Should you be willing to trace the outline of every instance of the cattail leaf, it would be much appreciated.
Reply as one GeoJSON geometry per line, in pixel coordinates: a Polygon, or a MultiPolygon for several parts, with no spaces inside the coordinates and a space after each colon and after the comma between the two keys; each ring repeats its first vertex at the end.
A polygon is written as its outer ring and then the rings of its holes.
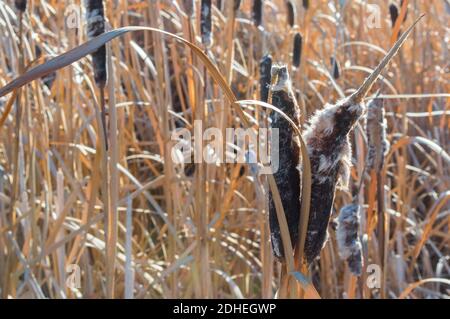
{"type": "Polygon", "coordinates": [[[201,3],[201,10],[200,19],[202,43],[207,47],[210,47],[212,44],[212,9],[211,0],[202,0],[201,3]]]}
{"type": "Polygon", "coordinates": [[[299,67],[301,62],[302,48],[302,37],[300,33],[296,33],[294,37],[293,54],[293,65],[298,68],[299,67]]]}
{"type": "Polygon", "coordinates": [[[187,45],[200,59],[205,64],[208,71],[211,75],[213,79],[221,88],[232,105],[236,107],[236,111],[241,120],[247,127],[249,124],[248,120],[243,111],[234,103],[238,101],[232,90],[218,69],[205,54],[201,48],[177,35],[156,28],[146,27],[130,26],[117,29],[104,33],[93,39],[58,56],[44,63],[32,68],[9,83],[0,89],[0,97],[4,96],[12,91],[25,85],[30,82],[69,65],[75,62],[96,50],[110,41],[129,32],[144,31],[157,32],[173,38],[187,45]]]}
{"type": "Polygon", "coordinates": [[[397,20],[399,14],[398,9],[396,5],[392,3],[392,4],[389,5],[389,9],[391,22],[392,27],[394,27],[397,20]]]}

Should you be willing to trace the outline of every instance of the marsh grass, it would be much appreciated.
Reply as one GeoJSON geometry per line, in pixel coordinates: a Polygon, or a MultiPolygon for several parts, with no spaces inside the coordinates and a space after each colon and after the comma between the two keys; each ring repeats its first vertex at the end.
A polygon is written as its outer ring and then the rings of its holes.
{"type": "MultiPolygon", "coordinates": [[[[253,1],[233,1],[241,4],[237,10],[222,0],[222,12],[212,3],[212,38],[215,44],[205,52],[201,36],[200,1],[195,1],[193,9],[183,10],[191,2],[158,0],[149,2],[127,1],[108,2],[104,12],[113,30],[82,46],[88,40],[84,29],[68,29],[62,15],[65,8],[62,2],[40,2],[41,6],[29,6],[23,17],[23,32],[20,36],[18,14],[13,1],[0,2],[0,98],[7,98],[0,106],[0,297],[4,298],[90,298],[107,297],[160,298],[164,297],[273,298],[278,290],[283,297],[380,298],[380,293],[365,286],[367,264],[381,264],[380,251],[384,249],[384,289],[386,298],[448,298],[450,268],[448,264],[449,218],[449,99],[446,75],[445,9],[443,2],[404,1],[394,26],[390,22],[388,2],[378,2],[383,12],[381,30],[366,27],[363,4],[352,0],[343,9],[325,0],[296,2],[298,29],[287,24],[285,0],[264,1],[262,13],[263,32],[253,24],[253,1]],[[181,123],[193,131],[193,120],[201,119],[204,127],[268,127],[269,106],[260,102],[259,62],[266,53],[276,62],[292,64],[292,40],[296,31],[303,35],[302,62],[291,76],[305,121],[327,101],[334,101],[353,92],[402,33],[421,12],[427,14],[373,90],[383,85],[388,137],[391,147],[380,173],[384,181],[384,202],[388,228],[383,249],[376,229],[377,201],[371,175],[364,170],[368,149],[367,138],[359,123],[351,137],[354,161],[348,190],[337,189],[332,212],[337,212],[353,198],[352,189],[362,184],[358,197],[361,209],[364,267],[358,280],[338,257],[336,240],[331,236],[320,256],[307,270],[300,262],[303,250],[294,251],[286,269],[286,290],[280,290],[281,266],[272,259],[264,194],[255,192],[255,183],[248,170],[234,164],[196,165],[192,175],[186,174],[183,166],[170,161],[171,132],[181,123]],[[104,136],[97,113],[99,102],[91,61],[85,57],[107,43],[107,68],[110,73],[104,96],[109,109],[109,154],[102,154],[104,136]],[[81,286],[71,290],[63,280],[71,275],[64,269],[71,264],[81,267],[81,286]],[[338,80],[326,68],[331,55],[341,66],[338,80]],[[246,103],[236,103],[234,87],[244,86],[246,103]],[[57,71],[52,88],[45,86],[40,77],[57,71]],[[107,197],[101,172],[106,169],[110,173],[107,197]],[[14,104],[17,97],[22,113],[18,126],[14,104]],[[37,60],[34,44],[43,48],[42,57],[37,60]],[[157,30],[167,31],[186,40],[178,40],[157,30]],[[20,52],[23,52],[23,73],[19,69],[20,52]],[[110,216],[111,227],[105,228],[105,215],[110,216]],[[116,29],[128,25],[148,26],[138,28],[116,29]],[[20,37],[25,49],[21,51],[16,44],[20,37]],[[68,55],[50,60],[74,48],[68,55]]],[[[302,205],[298,234],[305,232],[305,214],[310,208],[302,205]]],[[[272,175],[260,181],[275,189],[272,175]]],[[[299,248],[304,244],[304,236],[299,236],[299,248]]]]}

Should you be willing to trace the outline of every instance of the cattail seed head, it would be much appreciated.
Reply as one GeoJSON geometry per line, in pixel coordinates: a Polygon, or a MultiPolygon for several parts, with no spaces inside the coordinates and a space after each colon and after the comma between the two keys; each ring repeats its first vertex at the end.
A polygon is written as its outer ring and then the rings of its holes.
{"type": "Polygon", "coordinates": [[[340,78],[340,67],[338,61],[333,57],[330,58],[330,63],[331,65],[333,78],[336,80],[340,78]]]}
{"type": "MultiPolygon", "coordinates": [[[[300,142],[289,122],[278,113],[273,111],[270,116],[272,129],[277,129],[279,138],[279,168],[274,174],[274,178],[278,188],[280,195],[289,230],[291,241],[294,247],[298,237],[298,227],[300,211],[300,193],[301,177],[298,168],[300,161],[300,142]]],[[[293,93],[288,71],[287,66],[273,65],[271,71],[272,76],[271,97],[271,103],[290,117],[295,124],[299,125],[300,121],[300,111],[297,102],[293,93]]],[[[284,252],[280,229],[276,212],[275,204],[272,197],[272,193],[269,191],[269,221],[273,253],[275,257],[282,260],[284,257],[284,252]]]]}
{"type": "Polygon", "coordinates": [[[350,204],[345,206],[341,209],[338,217],[336,233],[339,255],[341,259],[346,260],[350,270],[355,276],[361,276],[363,264],[362,253],[362,245],[358,235],[360,224],[360,206],[356,204],[350,204]]]}
{"type": "Polygon", "coordinates": [[[305,10],[307,10],[309,7],[309,0],[303,0],[303,3],[302,3],[305,10]]]}
{"type": "Polygon", "coordinates": [[[300,66],[302,50],[302,37],[300,33],[296,33],[294,37],[293,54],[293,65],[298,68],[300,66]]]}
{"type": "Polygon", "coordinates": [[[270,85],[271,83],[271,75],[272,61],[272,57],[269,55],[265,55],[260,62],[260,97],[261,101],[266,102],[268,101],[270,85]]]}
{"type": "MultiPolygon", "coordinates": [[[[87,25],[87,35],[89,39],[95,38],[105,32],[105,25],[104,6],[102,0],[85,0],[86,15],[87,25]]],[[[106,47],[102,46],[94,52],[92,54],[92,59],[94,72],[94,76],[95,82],[98,87],[104,87],[107,81],[106,58],[106,47]]]]}
{"type": "Polygon", "coordinates": [[[241,4],[241,0],[234,0],[234,11],[237,11],[239,8],[241,4]]]}
{"type": "Polygon", "coordinates": [[[398,9],[396,5],[392,3],[392,4],[389,5],[389,9],[391,21],[391,23],[392,26],[393,28],[399,15],[398,9]]]}
{"type": "Polygon", "coordinates": [[[202,0],[201,3],[201,12],[200,16],[201,20],[201,30],[202,42],[206,47],[210,47],[212,44],[212,9],[211,0],[202,0]]]}
{"type": "Polygon", "coordinates": [[[382,99],[375,98],[368,103],[366,121],[366,131],[368,143],[367,166],[369,170],[375,169],[377,172],[381,170],[383,166],[385,157],[389,149],[390,144],[386,136],[387,122],[385,116],[384,104],[382,99]]]}
{"type": "Polygon", "coordinates": [[[286,1],[287,13],[287,19],[288,23],[291,28],[295,25],[296,17],[296,8],[291,1],[292,0],[288,0],[286,1]]]}
{"type": "Polygon", "coordinates": [[[26,10],[27,4],[27,0],[15,0],[15,5],[16,9],[22,12],[24,12],[26,10]]]}
{"type": "Polygon", "coordinates": [[[254,23],[256,26],[260,26],[262,22],[263,1],[264,0],[254,0],[253,5],[252,12],[252,16],[254,23]]]}

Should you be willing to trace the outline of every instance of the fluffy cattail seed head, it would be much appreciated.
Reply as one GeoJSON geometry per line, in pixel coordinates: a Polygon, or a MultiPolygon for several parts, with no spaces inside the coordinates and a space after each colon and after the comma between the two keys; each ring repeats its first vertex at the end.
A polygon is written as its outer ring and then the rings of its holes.
{"type": "Polygon", "coordinates": [[[260,97],[261,101],[266,102],[268,101],[270,85],[271,85],[271,75],[272,61],[272,57],[269,55],[265,55],[260,62],[260,97]]]}
{"type": "MultiPolygon", "coordinates": [[[[104,6],[102,0],[85,0],[86,15],[87,25],[87,35],[89,39],[95,38],[105,32],[105,25],[104,6]]],[[[98,87],[104,87],[107,81],[106,58],[106,47],[102,46],[94,52],[92,54],[93,67],[94,71],[94,76],[95,82],[98,87]]]]}
{"type": "Polygon", "coordinates": [[[201,19],[201,30],[202,42],[206,47],[210,47],[212,44],[212,11],[211,0],[202,0],[201,5],[201,13],[200,17],[201,19]]]}
{"type": "Polygon", "coordinates": [[[346,260],[350,270],[355,276],[361,276],[363,264],[362,253],[362,245],[358,235],[360,224],[360,206],[356,204],[350,204],[343,207],[340,211],[337,222],[336,236],[338,245],[339,255],[341,259],[346,260]]]}
{"type": "Polygon", "coordinates": [[[293,56],[293,65],[298,68],[300,66],[302,50],[302,37],[300,33],[296,33],[294,37],[293,56]]]}
{"type": "MultiPolygon", "coordinates": [[[[272,129],[277,129],[279,138],[279,168],[274,174],[274,178],[278,188],[288,225],[291,241],[294,246],[297,241],[298,235],[298,227],[300,211],[300,193],[301,177],[298,168],[300,161],[300,142],[289,122],[273,110],[270,116],[272,129]]],[[[272,70],[271,103],[286,114],[298,125],[300,121],[300,111],[292,90],[289,76],[287,66],[273,65],[272,70]]],[[[271,192],[269,194],[269,220],[272,245],[274,256],[280,259],[284,258],[283,244],[274,201],[271,192]]]]}
{"type": "Polygon", "coordinates": [[[15,0],[15,5],[16,9],[22,12],[24,12],[26,10],[27,4],[27,0],[15,0]]]}
{"type": "Polygon", "coordinates": [[[387,122],[385,116],[384,104],[382,99],[375,98],[369,102],[367,107],[366,128],[368,143],[367,166],[369,170],[375,169],[377,172],[381,170],[383,166],[385,157],[389,149],[390,144],[386,136],[387,122]]]}
{"type": "Polygon", "coordinates": [[[254,23],[256,26],[260,26],[262,22],[263,4],[263,0],[254,0],[253,5],[252,12],[252,16],[254,23]]]}
{"type": "Polygon", "coordinates": [[[328,104],[314,115],[310,121],[310,125],[305,131],[303,136],[306,143],[311,164],[311,175],[312,173],[310,211],[305,246],[305,255],[309,264],[319,255],[325,241],[337,183],[340,179],[342,185],[346,186],[348,181],[351,162],[351,146],[348,135],[365,110],[365,105],[363,100],[382,71],[397,52],[420,18],[397,40],[397,41],[375,69],[354,94],[340,101],[336,104],[328,104]]]}

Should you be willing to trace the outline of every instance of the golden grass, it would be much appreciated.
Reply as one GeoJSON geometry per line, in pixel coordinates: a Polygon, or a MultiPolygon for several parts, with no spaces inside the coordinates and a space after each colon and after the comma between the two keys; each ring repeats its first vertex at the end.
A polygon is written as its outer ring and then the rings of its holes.
{"type": "MultiPolygon", "coordinates": [[[[212,7],[213,45],[206,49],[201,42],[199,12],[201,1],[196,1],[193,16],[182,11],[187,1],[127,1],[107,2],[105,10],[111,31],[87,43],[85,29],[68,29],[63,13],[66,5],[56,0],[28,1],[21,32],[13,0],[0,3],[0,210],[0,297],[5,298],[206,298],[273,298],[280,286],[279,297],[366,298],[441,298],[449,295],[450,188],[448,62],[445,7],[443,1],[406,1],[392,30],[387,1],[372,1],[381,7],[381,28],[368,28],[366,21],[370,13],[361,1],[348,1],[340,20],[334,8],[340,1],[311,1],[307,9],[297,3],[295,23],[289,26],[285,0],[265,1],[262,22],[264,32],[252,22],[253,1],[243,1],[236,13],[228,1],[222,1],[223,8],[212,7]],[[193,131],[194,120],[202,120],[203,128],[267,127],[267,114],[272,106],[259,101],[259,62],[265,53],[288,65],[304,120],[325,103],[349,94],[359,86],[399,36],[422,13],[426,14],[373,90],[381,88],[388,121],[387,137],[392,145],[378,180],[384,180],[385,242],[380,248],[380,235],[377,230],[377,189],[365,168],[367,139],[359,124],[352,136],[354,162],[349,190],[337,190],[333,215],[352,200],[352,191],[362,183],[357,202],[363,206],[362,219],[365,266],[378,263],[383,268],[382,290],[371,289],[365,284],[370,274],[363,269],[363,277],[353,277],[344,262],[339,259],[333,231],[317,262],[308,271],[299,262],[303,252],[299,248],[289,260],[291,276],[280,284],[281,268],[272,258],[266,207],[267,184],[274,184],[272,177],[257,179],[237,164],[196,164],[192,175],[187,167],[171,162],[171,133],[181,125],[193,131]],[[103,136],[100,111],[89,53],[107,42],[109,80],[105,92],[108,120],[108,136],[103,136]],[[303,39],[300,68],[292,67],[293,37],[299,32],[303,39]],[[65,282],[73,277],[65,270],[70,264],[80,267],[81,288],[70,289],[65,282]],[[50,89],[44,85],[41,76],[56,71],[57,77],[50,89]],[[332,56],[341,66],[339,79],[333,79],[332,56]],[[105,137],[110,146],[104,155],[105,137]],[[44,55],[38,60],[37,46],[44,55]]],[[[309,208],[305,200],[299,228],[304,235],[309,208]]],[[[308,180],[308,161],[303,163],[308,180]]],[[[67,2],[80,5],[80,0],[67,2]]]]}

